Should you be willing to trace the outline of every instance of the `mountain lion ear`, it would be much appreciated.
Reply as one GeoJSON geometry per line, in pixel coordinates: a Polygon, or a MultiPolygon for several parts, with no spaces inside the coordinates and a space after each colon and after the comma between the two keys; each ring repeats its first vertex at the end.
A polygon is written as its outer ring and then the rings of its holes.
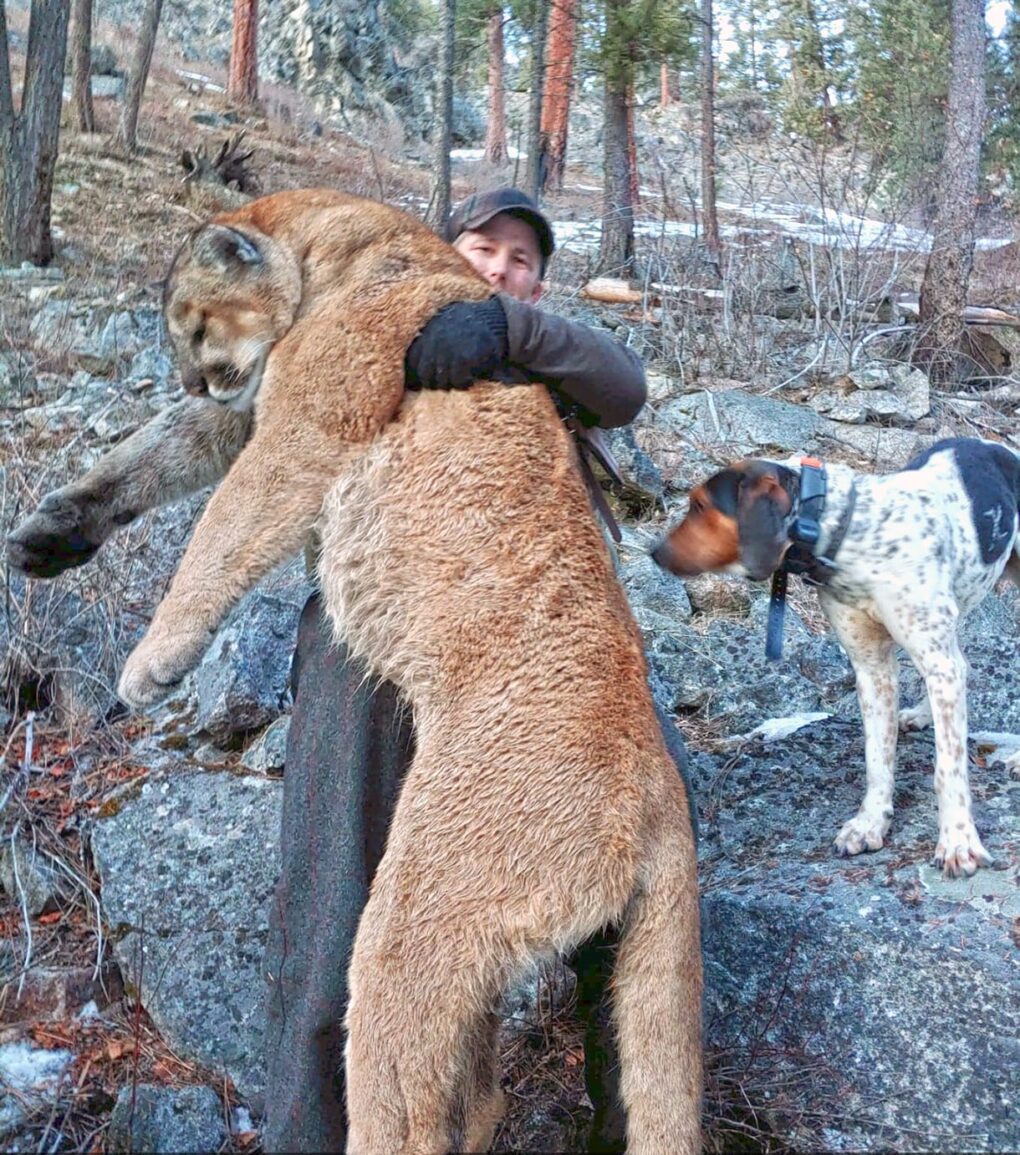
{"type": "Polygon", "coordinates": [[[200,265],[214,267],[224,271],[229,271],[239,265],[255,266],[263,263],[263,254],[254,240],[236,229],[220,225],[209,225],[199,231],[195,236],[193,243],[193,254],[200,265]]]}

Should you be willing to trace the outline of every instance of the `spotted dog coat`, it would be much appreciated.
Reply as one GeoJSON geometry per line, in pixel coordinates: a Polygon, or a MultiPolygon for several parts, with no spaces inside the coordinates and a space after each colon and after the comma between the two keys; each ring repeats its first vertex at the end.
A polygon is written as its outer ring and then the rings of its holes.
{"type": "MultiPolygon", "coordinates": [[[[876,476],[857,474],[842,464],[827,466],[828,489],[815,555],[823,558],[837,536],[835,569],[818,591],[820,603],[854,666],[865,735],[866,789],[860,811],[841,828],[834,845],[846,856],[880,848],[891,824],[898,699],[896,645],[904,647],[924,679],[928,700],[899,714],[899,728],[919,728],[934,723],[936,748],[934,784],[938,802],[939,838],[934,860],[950,875],[971,874],[991,861],[972,822],[967,759],[966,664],[958,643],[958,626],[966,614],[984,598],[1005,571],[1020,586],[1020,456],[1002,445],[979,439],[940,440],[897,473],[876,476]]],[[[781,461],[747,460],[721,471],[691,491],[688,514],[653,552],[656,562],[683,578],[707,571],[739,572],[760,581],[779,568],[791,543],[789,530],[796,513],[801,459],[781,461]]],[[[1010,770],[1020,772],[1020,755],[1011,756],[1010,770]]]]}

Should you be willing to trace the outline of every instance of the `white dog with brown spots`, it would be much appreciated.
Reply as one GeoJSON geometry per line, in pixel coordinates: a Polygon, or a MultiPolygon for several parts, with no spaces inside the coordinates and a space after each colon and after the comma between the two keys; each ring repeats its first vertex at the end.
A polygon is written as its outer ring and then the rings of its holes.
{"type": "MultiPolygon", "coordinates": [[[[905,649],[924,679],[927,700],[899,714],[899,729],[914,729],[934,723],[936,751],[934,782],[938,805],[939,837],[934,859],[948,875],[970,875],[991,861],[973,823],[967,761],[966,663],[957,638],[960,622],[989,592],[1005,571],[1020,586],[1020,455],[1001,444],[976,438],[939,441],[897,473],[872,476],[798,457],[786,461],[746,460],[719,472],[691,491],[688,513],[653,552],[656,562],[681,577],[726,570],[762,580],[785,567],[817,583],[820,603],[849,657],[855,672],[865,737],[866,789],[860,811],[843,826],[834,842],[840,854],[851,855],[881,848],[892,821],[898,697],[897,643],[905,649]],[[805,515],[802,484],[806,464],[823,477],[823,495],[813,512],[819,536],[810,548],[796,541],[798,520],[805,515]]],[[[1020,773],[1020,752],[1005,760],[1013,773],[1020,773]]]]}

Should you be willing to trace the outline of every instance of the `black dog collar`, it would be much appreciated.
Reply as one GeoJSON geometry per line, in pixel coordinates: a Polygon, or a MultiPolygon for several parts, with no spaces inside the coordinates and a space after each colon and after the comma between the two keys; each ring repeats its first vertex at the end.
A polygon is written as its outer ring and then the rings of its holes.
{"type": "Polygon", "coordinates": [[[802,459],[796,508],[788,532],[792,544],[785,554],[782,567],[786,572],[801,575],[820,584],[829,576],[819,571],[819,566],[829,567],[829,559],[815,557],[814,550],[821,533],[820,522],[824,512],[827,489],[827,474],[823,463],[816,458],[806,457],[802,459]]]}
{"type": "Polygon", "coordinates": [[[827,489],[827,474],[823,463],[818,458],[804,457],[801,462],[796,508],[790,524],[789,534],[792,544],[785,554],[782,565],[774,572],[767,624],[766,658],[777,661],[782,655],[782,642],[788,574],[796,574],[811,585],[826,585],[836,571],[834,558],[846,534],[853,513],[856,497],[855,485],[851,485],[843,515],[833,533],[825,556],[816,555],[814,551],[820,536],[820,524],[824,512],[827,489]]]}

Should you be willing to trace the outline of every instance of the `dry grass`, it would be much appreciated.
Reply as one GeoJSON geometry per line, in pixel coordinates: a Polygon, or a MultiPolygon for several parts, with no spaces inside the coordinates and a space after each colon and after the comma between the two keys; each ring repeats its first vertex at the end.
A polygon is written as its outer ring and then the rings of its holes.
{"type": "MultiPolygon", "coordinates": [[[[228,1134],[230,1130],[230,1109],[239,1102],[233,1087],[210,1071],[179,1057],[166,1045],[139,1004],[125,998],[91,1019],[68,1019],[60,1023],[34,1025],[27,1033],[34,1044],[44,1049],[68,1049],[75,1056],[53,1102],[31,1108],[24,1131],[36,1150],[89,1153],[104,1152],[112,1108],[121,1089],[150,1084],[176,1088],[188,1085],[210,1086],[221,1096],[228,1134]]],[[[234,1132],[221,1151],[252,1152],[260,1150],[256,1131],[234,1132]]]]}

